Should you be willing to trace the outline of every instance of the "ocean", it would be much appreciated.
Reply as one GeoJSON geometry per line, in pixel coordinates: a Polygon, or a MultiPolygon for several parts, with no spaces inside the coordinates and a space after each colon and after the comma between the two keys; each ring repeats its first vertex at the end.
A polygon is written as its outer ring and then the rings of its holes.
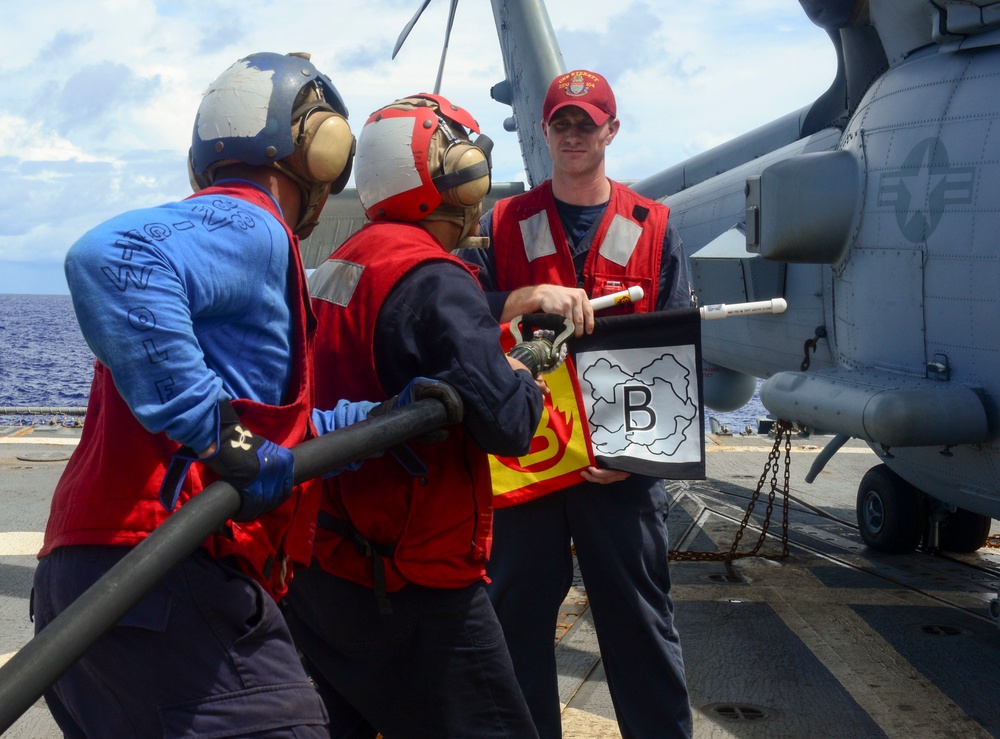
{"type": "Polygon", "coordinates": [[[0,407],[85,407],[88,399],[94,357],[81,334],[69,295],[22,295],[0,294],[0,407]]]}
{"type": "MultiPolygon", "coordinates": [[[[69,295],[30,295],[0,294],[0,407],[85,407],[88,399],[94,357],[81,334],[69,295]]],[[[741,409],[727,413],[718,413],[706,408],[705,423],[707,431],[713,418],[736,434],[741,432],[748,426],[756,433],[758,419],[767,416],[756,392],[749,403],[741,409]]],[[[49,423],[50,417],[24,417],[14,422],[25,423],[49,423]]]]}

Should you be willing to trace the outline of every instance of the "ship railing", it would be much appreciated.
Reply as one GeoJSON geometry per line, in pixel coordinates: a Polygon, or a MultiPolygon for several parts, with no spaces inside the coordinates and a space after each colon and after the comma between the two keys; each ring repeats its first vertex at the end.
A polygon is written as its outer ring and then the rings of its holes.
{"type": "Polygon", "coordinates": [[[27,406],[0,406],[0,426],[60,426],[78,428],[82,426],[87,407],[27,406]]]}

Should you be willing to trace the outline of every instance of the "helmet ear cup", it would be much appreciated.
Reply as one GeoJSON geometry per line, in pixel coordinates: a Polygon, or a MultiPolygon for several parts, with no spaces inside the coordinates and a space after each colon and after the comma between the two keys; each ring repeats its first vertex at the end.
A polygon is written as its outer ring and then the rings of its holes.
{"type": "Polygon", "coordinates": [[[444,202],[462,208],[473,206],[482,201],[491,190],[491,154],[494,142],[482,134],[473,143],[466,140],[454,140],[448,145],[442,158],[442,174],[432,179],[444,202]]]}
{"type": "Polygon", "coordinates": [[[354,149],[354,137],[346,120],[338,114],[325,112],[318,112],[308,117],[298,143],[302,148],[306,170],[312,179],[322,182],[335,182],[350,164],[354,149]]]}
{"type": "Polygon", "coordinates": [[[301,174],[311,181],[318,182],[336,182],[351,165],[354,151],[354,137],[346,120],[338,114],[324,109],[317,109],[304,114],[297,126],[299,130],[296,140],[296,151],[291,158],[298,167],[301,174]]]}
{"type": "Polygon", "coordinates": [[[298,186],[302,194],[302,209],[298,220],[292,231],[301,238],[305,238],[318,223],[319,216],[330,193],[342,191],[349,177],[355,149],[355,141],[345,118],[324,103],[301,106],[293,115],[292,136],[295,151],[290,155],[272,165],[291,178],[298,186]]]}
{"type": "Polygon", "coordinates": [[[491,187],[490,170],[487,158],[481,149],[471,144],[463,143],[455,143],[445,151],[443,166],[443,175],[435,179],[435,185],[439,188],[443,201],[449,204],[463,208],[476,205],[487,195],[491,187]]]}

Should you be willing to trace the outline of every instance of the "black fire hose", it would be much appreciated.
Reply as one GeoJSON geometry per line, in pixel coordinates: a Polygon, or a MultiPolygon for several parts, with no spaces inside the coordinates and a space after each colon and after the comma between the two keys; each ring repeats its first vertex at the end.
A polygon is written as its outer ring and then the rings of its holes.
{"type": "MultiPolygon", "coordinates": [[[[124,557],[0,668],[0,735],[5,731],[102,636],[109,630],[169,572],[238,511],[241,503],[238,491],[226,482],[216,482],[191,498],[124,557]]],[[[447,412],[443,403],[435,398],[426,398],[293,447],[295,483],[299,483],[328,473],[447,424],[447,412]]]]}

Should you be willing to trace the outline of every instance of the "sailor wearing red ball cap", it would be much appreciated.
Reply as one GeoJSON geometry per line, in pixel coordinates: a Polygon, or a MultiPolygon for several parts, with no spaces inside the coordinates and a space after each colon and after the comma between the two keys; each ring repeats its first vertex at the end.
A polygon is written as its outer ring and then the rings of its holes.
{"type": "MultiPolygon", "coordinates": [[[[494,548],[486,571],[493,582],[487,587],[503,629],[514,667],[540,737],[550,739],[561,737],[559,691],[553,639],[558,613],[573,578],[572,545],[575,549],[595,622],[608,683],[622,737],[691,736],[693,729],[679,635],[673,623],[666,522],[669,503],[662,480],[591,466],[571,486],[530,496],[495,495],[494,548]]],[[[615,309],[621,312],[641,312],[689,307],[691,303],[687,264],[679,235],[669,221],[669,209],[606,177],[604,155],[620,129],[615,96],[606,79],[595,71],[575,70],[554,78],[542,103],[542,130],[552,162],[552,177],[528,192],[499,202],[480,221],[481,234],[492,237],[489,249],[463,251],[461,256],[480,267],[478,277],[501,321],[532,312],[556,313],[573,320],[577,336],[593,331],[595,317],[589,300],[631,286],[642,287],[646,299],[615,309]]]]}

